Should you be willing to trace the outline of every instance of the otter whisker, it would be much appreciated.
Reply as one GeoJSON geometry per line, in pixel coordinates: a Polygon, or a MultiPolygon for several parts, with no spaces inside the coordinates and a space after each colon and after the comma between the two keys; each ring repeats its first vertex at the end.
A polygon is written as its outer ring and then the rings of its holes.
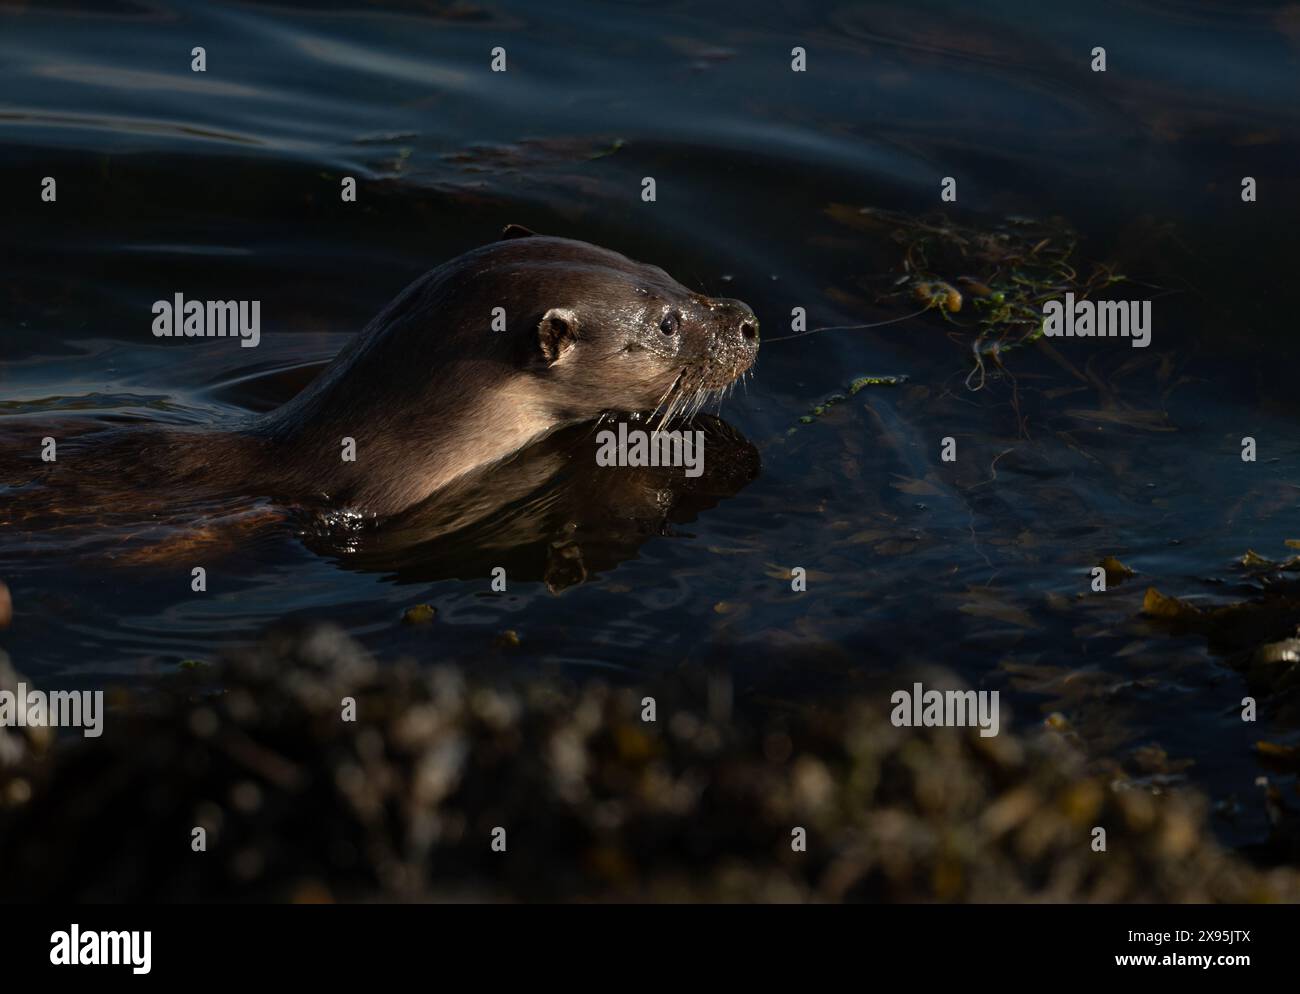
{"type": "Polygon", "coordinates": [[[928,305],[913,313],[873,323],[854,325],[826,326],[814,328],[788,335],[764,338],[765,343],[790,340],[825,331],[866,330],[890,325],[913,319],[920,316],[930,310],[933,305],[928,305]]]}
{"type": "Polygon", "coordinates": [[[678,387],[687,370],[683,368],[666,391],[650,415],[651,420],[668,401],[668,407],[655,430],[661,430],[671,417],[677,398],[674,392],[678,387]]]}
{"type": "Polygon", "coordinates": [[[668,400],[668,404],[654,431],[658,431],[663,430],[664,426],[668,423],[672,416],[678,400],[679,395],[675,393],[668,400]]]}
{"type": "Polygon", "coordinates": [[[673,418],[670,420],[680,420],[684,415],[690,403],[693,392],[684,386],[679,390],[673,410],[673,418]]]}
{"type": "Polygon", "coordinates": [[[690,410],[687,419],[692,419],[698,414],[700,410],[713,394],[713,390],[706,388],[702,388],[697,390],[691,401],[690,410]]]}
{"type": "Polygon", "coordinates": [[[658,411],[659,408],[679,384],[686,371],[684,367],[677,375],[661,397],[659,402],[656,406],[655,411],[658,411]]]}

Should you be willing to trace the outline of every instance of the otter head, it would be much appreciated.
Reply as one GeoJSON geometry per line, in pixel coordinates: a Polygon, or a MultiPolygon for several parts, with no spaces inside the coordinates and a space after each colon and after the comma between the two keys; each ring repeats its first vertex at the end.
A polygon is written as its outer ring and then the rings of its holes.
{"type": "Polygon", "coordinates": [[[512,226],[506,233],[520,264],[515,285],[531,282],[529,298],[540,303],[537,313],[523,317],[525,348],[532,353],[531,372],[548,383],[544,394],[560,420],[585,420],[609,411],[653,411],[664,421],[681,413],[693,413],[711,398],[721,395],[753,366],[759,346],[759,324],[752,310],[740,300],[706,297],[679,284],[662,269],[583,242],[526,234],[512,226]]]}
{"type": "Polygon", "coordinates": [[[254,424],[267,477],[276,476],[277,493],[328,492],[332,498],[375,514],[391,514],[415,504],[469,471],[501,460],[565,424],[594,419],[607,412],[657,412],[662,423],[677,414],[690,413],[734,383],[753,365],[758,347],[758,321],[745,303],[694,294],[660,269],[581,241],[539,236],[511,226],[505,238],[451,260],[410,284],[296,397],[254,424]],[[346,463],[337,459],[338,437],[352,437],[370,458],[346,463]]]}

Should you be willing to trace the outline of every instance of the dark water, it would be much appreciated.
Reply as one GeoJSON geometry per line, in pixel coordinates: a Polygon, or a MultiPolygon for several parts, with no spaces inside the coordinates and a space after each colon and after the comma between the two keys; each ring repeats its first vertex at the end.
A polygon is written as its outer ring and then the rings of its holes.
{"type": "Polygon", "coordinates": [[[1077,267],[1107,262],[1135,280],[1120,296],[1153,300],[1153,345],[1136,350],[1123,340],[1064,340],[1008,353],[1004,373],[971,390],[971,332],[934,311],[892,326],[764,343],[755,375],[720,408],[739,455],[695,494],[665,482],[662,514],[644,495],[583,500],[583,478],[568,477],[562,510],[538,524],[533,513],[559,485],[498,510],[475,530],[433,547],[351,548],[297,521],[250,532],[221,554],[204,555],[209,592],[191,594],[188,568],[120,562],[121,531],[76,522],[113,508],[79,507],[65,529],[4,518],[0,574],[13,592],[17,617],[0,642],[22,672],[51,685],[146,677],[244,640],[281,616],[337,619],[383,656],[460,656],[641,675],[683,667],[726,668],[740,693],[775,702],[900,680],[903,667],[941,665],[1003,695],[1017,728],[1062,711],[1093,755],[1148,783],[1190,781],[1243,811],[1222,830],[1238,843],[1261,837],[1253,741],[1295,741],[1295,718],[1265,703],[1256,726],[1236,718],[1245,683],[1196,637],[1172,637],[1139,617],[1145,587],[1226,603],[1256,591],[1232,565],[1249,547],[1279,559],[1300,532],[1294,309],[1299,16],[1287,5],[1045,4],[237,4],[119,3],[0,6],[0,140],[5,278],[0,287],[0,433],[31,460],[43,436],[133,420],[210,425],[282,403],[412,278],[516,224],[602,244],[663,267],[691,288],[748,301],[770,339],[788,332],[791,308],[805,307],[812,326],[889,320],[917,309],[911,296],[889,296],[904,250],[862,207],[910,218],[942,213],[969,233],[1016,229],[1007,217],[1055,218],[1078,234],[1077,267]],[[150,305],[173,295],[262,301],[262,345],[153,338],[150,305]],[[1088,594],[1088,569],[1113,554],[1140,574],[1104,595],[1088,594]],[[799,419],[862,374],[908,376],[905,385],[864,389],[804,424],[799,419]],[[425,601],[440,611],[433,627],[401,626],[402,611],[425,601]],[[489,591],[492,563],[510,565],[509,593],[489,591]],[[576,553],[551,563],[576,515],[576,553]],[[358,203],[340,203],[340,177],[358,178],[358,203]],[[958,203],[939,203],[942,177],[958,179],[958,203]],[[790,591],[792,566],[809,570],[808,592],[790,591]],[[40,202],[41,177],[57,177],[57,202],[40,202]],[[793,46],[808,49],[808,72],[789,71],[793,46]],[[496,45],[507,49],[508,72],[487,71],[496,45]],[[190,71],[192,46],[206,47],[207,73],[190,71]],[[1241,437],[1257,439],[1259,461],[1240,460],[1241,437]],[[1241,202],[1241,177],[1257,180],[1258,202],[1241,202]],[[957,463],[939,461],[942,438],[957,440],[957,463]],[[1107,48],[1107,72],[1088,70],[1096,45],[1107,48]],[[657,179],[657,202],[640,200],[642,177],[657,179]]]}

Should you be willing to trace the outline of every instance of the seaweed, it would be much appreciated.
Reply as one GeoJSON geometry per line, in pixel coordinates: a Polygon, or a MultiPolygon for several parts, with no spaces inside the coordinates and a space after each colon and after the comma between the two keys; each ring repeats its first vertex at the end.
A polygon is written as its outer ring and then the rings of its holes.
{"type": "Polygon", "coordinates": [[[1042,220],[1010,215],[989,229],[961,226],[941,214],[916,216],[875,208],[832,205],[828,212],[835,219],[856,228],[883,233],[903,250],[891,287],[880,299],[908,297],[922,304],[924,311],[935,310],[969,340],[973,367],[965,382],[970,390],[983,388],[990,366],[1002,371],[1002,356],[1044,337],[1042,305],[1070,291],[1078,301],[1126,279],[1109,264],[1094,263],[1086,276],[1080,276],[1076,253],[1079,235],[1060,216],[1042,220]]]}
{"type": "Polygon", "coordinates": [[[1143,598],[1142,615],[1174,635],[1201,635],[1213,653],[1223,656],[1230,667],[1244,674],[1252,691],[1276,697],[1284,692],[1295,693],[1300,686],[1300,584],[1293,574],[1300,565],[1295,559],[1276,562],[1250,550],[1236,561],[1235,567],[1260,594],[1244,601],[1203,605],[1148,587],[1143,598]]]}
{"type": "MultiPolygon", "coordinates": [[[[1291,868],[1259,869],[1214,841],[1205,796],[1099,770],[1071,743],[1068,721],[1051,714],[1042,727],[985,738],[970,729],[897,727],[884,698],[865,692],[775,709],[742,693],[723,707],[713,679],[683,671],[621,686],[485,667],[482,659],[439,657],[439,666],[375,657],[336,626],[283,627],[201,671],[177,673],[151,688],[122,688],[111,737],[33,737],[46,729],[0,729],[0,848],[7,856],[0,901],[267,901],[966,901],[1296,901],[1300,876],[1291,868]],[[510,829],[509,853],[491,850],[486,840],[495,825],[510,829]],[[1109,853],[1100,859],[1089,844],[1095,825],[1108,829],[1109,853]],[[206,855],[196,857],[188,843],[196,826],[206,830],[206,855]],[[795,826],[806,829],[807,851],[790,846],[795,826]],[[343,699],[355,702],[355,720],[340,720],[343,699]],[[657,700],[657,720],[644,717],[646,694],[657,700]]],[[[1171,768],[1162,749],[1144,750],[1144,768],[1171,768]]],[[[0,653],[0,690],[22,680],[0,653]]],[[[1264,802],[1286,812],[1272,785],[1264,802]]],[[[1280,843],[1293,842],[1284,819],[1280,843]]]]}
{"type": "Polygon", "coordinates": [[[422,603],[409,608],[403,613],[402,622],[407,625],[429,625],[437,618],[437,609],[430,604],[422,603]]]}
{"type": "MultiPolygon", "coordinates": [[[[910,378],[905,374],[894,374],[890,375],[859,375],[850,380],[843,392],[833,393],[811,408],[808,413],[799,418],[799,424],[812,424],[836,405],[843,403],[850,397],[855,396],[865,388],[879,386],[900,386],[906,384],[910,378]]],[[[789,432],[796,431],[792,427],[789,432]]]]}

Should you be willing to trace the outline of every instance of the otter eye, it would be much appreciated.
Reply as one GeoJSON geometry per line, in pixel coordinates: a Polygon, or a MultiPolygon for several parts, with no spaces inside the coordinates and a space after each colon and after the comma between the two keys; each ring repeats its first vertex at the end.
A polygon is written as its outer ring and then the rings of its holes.
{"type": "Polygon", "coordinates": [[[678,320],[677,315],[673,313],[668,313],[662,320],[659,326],[661,331],[666,335],[674,335],[678,329],[678,320]]]}

